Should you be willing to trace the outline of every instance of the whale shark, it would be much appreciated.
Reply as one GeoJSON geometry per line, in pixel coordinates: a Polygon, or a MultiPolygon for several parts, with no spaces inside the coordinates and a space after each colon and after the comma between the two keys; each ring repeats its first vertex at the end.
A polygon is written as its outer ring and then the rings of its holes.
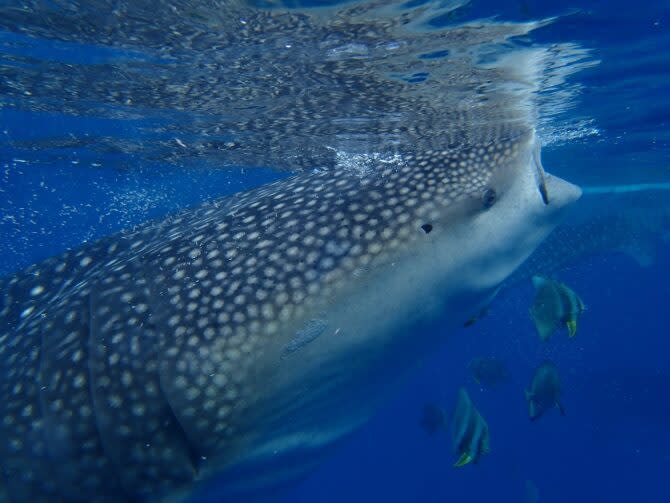
{"type": "Polygon", "coordinates": [[[305,172],[154,221],[63,253],[0,280],[0,487],[7,501],[173,501],[187,498],[217,478],[225,501],[248,501],[248,495],[301,478],[333,445],[364,423],[401,377],[490,301],[502,282],[534,251],[580,196],[580,188],[544,171],[539,160],[539,143],[531,127],[491,142],[404,153],[399,161],[362,174],[346,170],[305,172]],[[422,330],[437,324],[441,330],[422,330]]]}
{"type": "Polygon", "coordinates": [[[667,196],[667,188],[662,184],[620,184],[622,185],[584,187],[583,196],[558,226],[508,279],[506,285],[511,286],[516,283],[529,280],[535,275],[557,275],[581,263],[610,255],[622,254],[632,259],[638,266],[646,268],[653,266],[657,255],[670,240],[670,201],[667,196]]]}
{"type": "Polygon", "coordinates": [[[454,463],[454,467],[461,467],[471,463],[478,463],[482,456],[490,452],[490,441],[488,424],[479,411],[474,405],[467,392],[464,388],[459,388],[457,402],[450,423],[451,437],[454,450],[458,456],[458,460],[454,463]]]}

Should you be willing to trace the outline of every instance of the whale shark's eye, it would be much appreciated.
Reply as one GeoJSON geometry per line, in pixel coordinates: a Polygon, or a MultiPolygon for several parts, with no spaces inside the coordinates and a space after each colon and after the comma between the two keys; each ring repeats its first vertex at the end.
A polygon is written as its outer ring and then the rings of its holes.
{"type": "Polygon", "coordinates": [[[488,188],[483,192],[482,199],[483,204],[486,209],[491,208],[495,203],[497,199],[497,194],[495,190],[491,188],[488,188]]]}

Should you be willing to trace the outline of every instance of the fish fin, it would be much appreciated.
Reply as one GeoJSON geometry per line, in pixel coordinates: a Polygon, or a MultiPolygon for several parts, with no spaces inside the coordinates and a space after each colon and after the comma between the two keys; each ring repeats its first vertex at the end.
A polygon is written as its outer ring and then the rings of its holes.
{"type": "Polygon", "coordinates": [[[535,288],[539,288],[543,285],[548,281],[548,279],[542,276],[536,275],[532,277],[532,282],[535,288]]]}
{"type": "Polygon", "coordinates": [[[558,408],[561,415],[564,416],[566,415],[565,410],[561,402],[557,400],[556,403],[557,408],[558,408]]]}
{"type": "Polygon", "coordinates": [[[541,341],[545,342],[549,340],[553,335],[556,329],[555,326],[540,325],[539,327],[538,325],[538,334],[541,341]]]}
{"type": "Polygon", "coordinates": [[[581,298],[582,297],[580,297],[576,295],[576,300],[578,311],[579,314],[583,313],[586,309],[586,306],[581,298]]]}
{"type": "Polygon", "coordinates": [[[539,417],[537,413],[536,406],[532,399],[533,398],[529,398],[528,402],[529,410],[528,408],[529,416],[530,420],[533,421],[539,417]]]}
{"type": "Polygon", "coordinates": [[[454,467],[461,467],[466,465],[473,461],[473,458],[469,452],[465,452],[461,454],[461,455],[454,465],[454,467]]]}
{"type": "Polygon", "coordinates": [[[538,336],[543,342],[549,340],[553,335],[556,329],[556,325],[552,323],[547,323],[546,321],[536,317],[532,309],[529,310],[531,319],[536,329],[538,336]]]}
{"type": "Polygon", "coordinates": [[[575,319],[571,319],[566,322],[566,325],[568,329],[569,335],[571,338],[575,336],[577,331],[577,320],[575,319]]]}

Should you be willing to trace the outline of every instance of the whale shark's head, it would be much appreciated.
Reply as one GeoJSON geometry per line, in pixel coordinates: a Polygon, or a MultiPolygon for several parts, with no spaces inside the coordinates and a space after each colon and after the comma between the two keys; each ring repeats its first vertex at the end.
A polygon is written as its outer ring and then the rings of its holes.
{"type": "Polygon", "coordinates": [[[538,139],[533,131],[529,131],[512,143],[513,153],[504,164],[493,171],[484,189],[479,192],[480,201],[476,201],[477,210],[468,218],[461,219],[445,239],[445,260],[457,260],[461,282],[477,292],[497,288],[535,249],[560,222],[574,202],[581,196],[581,190],[576,186],[560,178],[544,172],[540,159],[538,139]]]}

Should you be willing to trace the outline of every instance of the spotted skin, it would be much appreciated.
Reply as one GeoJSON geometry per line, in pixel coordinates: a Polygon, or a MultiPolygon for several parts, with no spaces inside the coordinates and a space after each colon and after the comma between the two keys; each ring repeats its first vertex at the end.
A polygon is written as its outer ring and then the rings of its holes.
{"type": "MultiPolygon", "coordinates": [[[[429,239],[421,227],[428,222],[434,227],[431,236],[448,231],[452,223],[490,209],[491,195],[503,191],[515,174],[508,166],[528,148],[529,132],[513,139],[465,148],[405,155],[401,164],[368,174],[322,172],[303,174],[127,231],[45,261],[2,281],[0,353],[0,451],[5,490],[12,501],[131,501],[169,494],[204,477],[210,457],[224,466],[237,455],[241,439],[251,435],[248,423],[260,413],[255,399],[274,370],[264,364],[267,354],[282,354],[304,327],[356,283],[365,281],[383,266],[419,250],[429,239]]],[[[291,364],[293,357],[276,359],[291,364]]]]}
{"type": "MultiPolygon", "coordinates": [[[[161,396],[161,387],[158,373],[159,365],[157,349],[161,343],[160,334],[150,320],[144,317],[148,310],[150,292],[140,270],[134,270],[137,288],[132,295],[128,291],[119,296],[114,288],[91,293],[90,304],[95,310],[91,320],[91,334],[89,360],[93,403],[97,412],[97,424],[105,451],[119,473],[123,487],[132,493],[150,494],[168,491],[171,483],[186,482],[194,478],[196,460],[169,406],[161,396]]],[[[130,262],[123,272],[110,276],[122,282],[121,276],[140,264],[130,262]]]]}

